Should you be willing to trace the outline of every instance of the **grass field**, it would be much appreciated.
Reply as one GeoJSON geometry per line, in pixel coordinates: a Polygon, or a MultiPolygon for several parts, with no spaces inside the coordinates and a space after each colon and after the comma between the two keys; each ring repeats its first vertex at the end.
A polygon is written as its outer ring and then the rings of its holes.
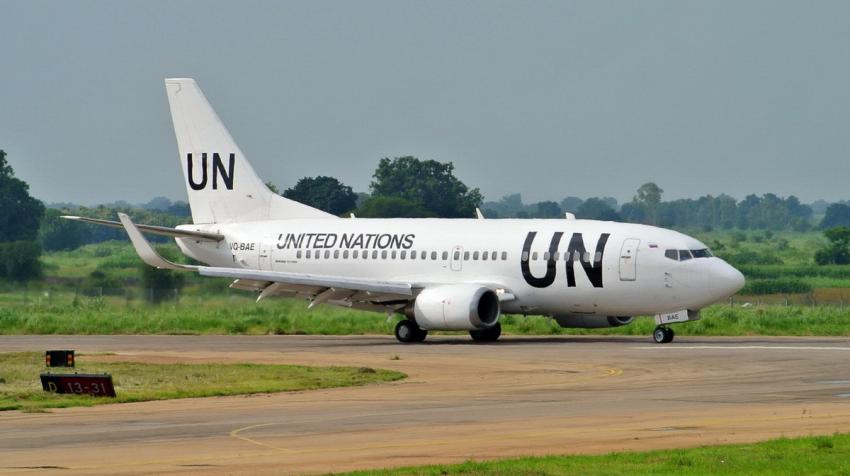
{"type": "Polygon", "coordinates": [[[711,474],[752,475],[850,475],[850,434],[788,439],[784,438],[754,444],[714,446],[687,449],[613,454],[593,456],[559,456],[520,458],[485,462],[467,462],[461,464],[403,468],[390,470],[346,473],[352,475],[526,475],[530,476],[561,475],[696,475],[711,474]]]}
{"type": "MultiPolygon", "coordinates": [[[[391,334],[395,321],[388,322],[385,315],[321,305],[308,311],[306,301],[271,299],[256,303],[250,295],[242,294],[182,297],[178,302],[153,305],[137,299],[129,301],[120,297],[86,297],[67,292],[53,292],[49,296],[34,292],[25,296],[18,293],[0,294],[0,334],[309,334],[332,335],[391,334]]],[[[749,335],[810,335],[843,336],[850,335],[850,307],[763,305],[744,308],[737,304],[712,306],[702,310],[702,320],[674,326],[678,335],[738,336],[749,335]]],[[[631,325],[606,329],[562,329],[551,319],[542,317],[502,316],[503,333],[521,335],[649,335],[656,324],[651,318],[638,318],[631,325]]]]}
{"type": "MultiPolygon", "coordinates": [[[[98,362],[87,359],[85,354],[78,354],[74,371],[81,373],[112,373],[117,397],[109,398],[46,393],[41,388],[39,374],[45,371],[43,353],[0,353],[0,410],[14,410],[35,411],[51,408],[184,398],[279,392],[350,386],[397,380],[406,377],[402,373],[381,369],[342,367],[312,367],[288,365],[228,364],[151,364],[132,362],[98,362]]],[[[63,370],[53,370],[59,374],[63,370]]]]}

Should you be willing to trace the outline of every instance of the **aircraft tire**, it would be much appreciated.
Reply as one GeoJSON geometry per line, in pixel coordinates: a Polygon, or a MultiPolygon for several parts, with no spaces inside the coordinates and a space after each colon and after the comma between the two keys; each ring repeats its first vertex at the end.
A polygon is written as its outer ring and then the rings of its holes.
{"type": "Polygon", "coordinates": [[[485,329],[475,330],[470,330],[469,333],[473,340],[479,342],[494,342],[500,338],[501,332],[501,324],[497,322],[494,326],[485,329]]]}
{"type": "Polygon", "coordinates": [[[675,336],[673,329],[669,328],[665,328],[665,338],[663,342],[664,343],[668,343],[672,342],[675,336]]]}
{"type": "Polygon", "coordinates": [[[414,341],[415,342],[419,343],[424,342],[428,334],[428,330],[417,328],[417,332],[414,341]]]}
{"type": "MultiPolygon", "coordinates": [[[[417,339],[418,335],[424,332],[414,322],[405,319],[398,322],[395,327],[394,333],[397,340],[402,343],[407,343],[420,342],[422,341],[417,339]]],[[[422,340],[424,340],[423,336],[422,340]]]]}
{"type": "Polygon", "coordinates": [[[664,327],[659,326],[654,329],[652,336],[654,343],[660,344],[670,342],[667,340],[668,336],[668,329],[664,327]]]}

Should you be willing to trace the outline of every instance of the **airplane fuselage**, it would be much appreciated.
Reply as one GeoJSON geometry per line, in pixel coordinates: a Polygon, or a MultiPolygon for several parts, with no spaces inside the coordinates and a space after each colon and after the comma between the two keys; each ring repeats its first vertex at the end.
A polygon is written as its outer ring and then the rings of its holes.
{"type": "Polygon", "coordinates": [[[736,291],[740,274],[719,258],[705,255],[706,246],[688,235],[651,226],[590,220],[446,219],[295,219],[207,225],[184,225],[179,228],[223,234],[227,239],[218,243],[177,239],[185,254],[213,266],[404,281],[424,288],[433,284],[456,283],[486,284],[514,297],[502,302],[502,311],[509,313],[553,315],[577,314],[607,316],[633,316],[701,308],[736,291]],[[682,260],[668,257],[670,250],[689,250],[695,258],[682,260]]]}

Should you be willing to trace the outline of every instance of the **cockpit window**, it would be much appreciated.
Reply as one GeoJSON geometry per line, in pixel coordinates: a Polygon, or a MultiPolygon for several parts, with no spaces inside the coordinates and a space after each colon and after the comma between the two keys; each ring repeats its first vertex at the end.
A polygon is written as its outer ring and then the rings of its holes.
{"type": "Polygon", "coordinates": [[[673,260],[684,261],[694,258],[709,258],[714,256],[710,250],[706,248],[702,249],[694,250],[679,250],[669,249],[665,250],[665,257],[673,260]]]}

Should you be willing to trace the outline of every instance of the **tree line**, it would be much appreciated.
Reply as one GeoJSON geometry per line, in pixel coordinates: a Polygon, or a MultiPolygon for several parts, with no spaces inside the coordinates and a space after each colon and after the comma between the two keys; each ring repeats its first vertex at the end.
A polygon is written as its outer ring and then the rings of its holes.
{"type": "MultiPolygon", "coordinates": [[[[525,205],[520,194],[508,195],[497,201],[484,201],[480,189],[469,187],[455,176],[453,164],[406,156],[380,159],[367,193],[358,193],[335,177],[322,176],[301,178],[293,187],[284,190],[281,195],[339,216],[353,215],[366,218],[416,217],[473,218],[478,206],[487,218],[561,218],[568,212],[579,218],[645,223],[670,228],[708,231],[718,229],[808,230],[814,228],[828,229],[850,226],[850,205],[846,202],[833,203],[825,207],[823,218],[818,222],[810,205],[802,204],[796,196],[781,197],[770,193],[759,196],[752,194],[739,201],[725,194],[664,201],[662,188],[651,182],[640,186],[631,201],[621,204],[613,197],[566,197],[559,201],[542,201],[525,205]]],[[[123,230],[86,225],[61,219],[62,213],[114,220],[118,211],[131,214],[137,222],[171,227],[190,221],[187,204],[159,197],[144,205],[136,206],[121,202],[93,207],[59,204],[47,209],[42,202],[30,196],[28,184],[15,177],[4,151],[0,150],[0,199],[4,205],[0,210],[0,278],[20,279],[40,274],[39,257],[41,250],[70,250],[86,244],[126,238],[123,230]]],[[[831,236],[840,248],[846,240],[831,236]]],[[[836,259],[822,257],[822,261],[841,262],[844,257],[836,259]]],[[[268,184],[277,194],[278,188],[268,184]]]]}

